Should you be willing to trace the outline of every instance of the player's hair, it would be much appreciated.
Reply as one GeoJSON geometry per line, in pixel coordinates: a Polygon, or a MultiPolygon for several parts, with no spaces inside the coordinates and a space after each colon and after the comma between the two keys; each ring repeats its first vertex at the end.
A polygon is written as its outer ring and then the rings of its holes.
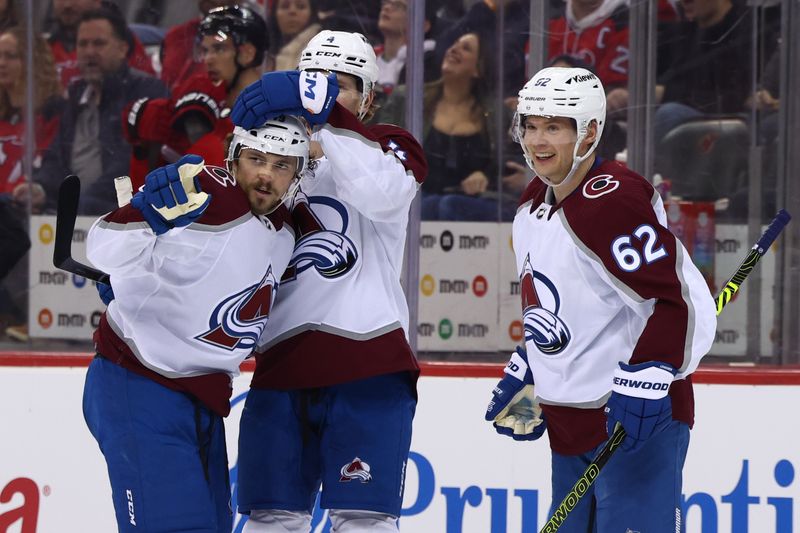
{"type": "Polygon", "coordinates": [[[96,20],[106,20],[110,24],[113,33],[116,38],[126,43],[129,49],[128,54],[132,53],[133,47],[133,38],[132,33],[128,27],[125,20],[118,9],[103,5],[102,7],[85,12],[80,19],[79,25],[85,22],[96,20]]]}
{"type": "MultiPolygon", "coordinates": [[[[45,39],[39,36],[34,36],[33,41],[34,89],[34,111],[39,112],[45,104],[60,95],[62,91],[50,47],[45,39]]],[[[0,32],[0,36],[7,34],[13,35],[17,42],[17,50],[23,65],[21,82],[24,87],[26,80],[26,71],[28,67],[23,57],[23,53],[28,47],[28,36],[24,28],[16,26],[0,32]]],[[[0,120],[10,121],[14,114],[19,111],[11,106],[10,95],[4,90],[0,90],[0,120]]]]}

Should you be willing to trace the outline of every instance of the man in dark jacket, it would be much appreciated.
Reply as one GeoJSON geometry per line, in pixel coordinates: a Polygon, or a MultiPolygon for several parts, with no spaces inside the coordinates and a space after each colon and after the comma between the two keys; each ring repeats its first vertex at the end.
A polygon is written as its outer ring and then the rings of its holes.
{"type": "Polygon", "coordinates": [[[126,62],[128,50],[125,21],[115,12],[103,8],[84,13],[78,28],[77,41],[77,56],[82,78],[69,85],[67,104],[55,139],[43,156],[42,165],[34,175],[34,180],[44,188],[46,209],[54,208],[60,182],[67,174],[77,174],[81,179],[83,188],[79,214],[99,215],[117,207],[113,179],[128,173],[131,151],[131,147],[123,137],[121,114],[127,104],[140,98],[166,96],[167,92],[163,82],[129,67],[126,62]]]}

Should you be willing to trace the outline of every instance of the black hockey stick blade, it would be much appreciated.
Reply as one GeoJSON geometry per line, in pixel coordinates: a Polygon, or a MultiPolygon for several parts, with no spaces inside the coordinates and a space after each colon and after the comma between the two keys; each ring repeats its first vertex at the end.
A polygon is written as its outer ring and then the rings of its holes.
{"type": "MultiPolygon", "coordinates": [[[[618,423],[611,435],[597,455],[571,489],[542,528],[539,533],[556,533],[569,514],[577,505],[593,483],[605,465],[624,440],[626,436],[626,430],[618,423]]],[[[718,316],[743,282],[779,235],[791,219],[791,215],[786,211],[782,209],[776,215],[768,227],[753,247],[737,270],[719,294],[715,299],[717,316],[718,316]]]]}
{"type": "Polygon", "coordinates": [[[69,175],[61,182],[57,203],[57,215],[53,259],[54,266],[65,271],[102,283],[109,284],[109,275],[103,272],[73,259],[71,249],[75,223],[78,211],[80,192],[80,179],[75,175],[69,175]]]}

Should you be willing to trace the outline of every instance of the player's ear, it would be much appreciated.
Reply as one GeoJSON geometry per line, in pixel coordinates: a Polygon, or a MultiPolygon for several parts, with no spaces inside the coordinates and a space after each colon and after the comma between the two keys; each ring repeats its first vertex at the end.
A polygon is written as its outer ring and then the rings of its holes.
{"type": "Polygon", "coordinates": [[[594,143],[597,138],[598,129],[598,125],[596,120],[592,120],[587,128],[587,133],[585,138],[583,142],[587,149],[594,143]]]}
{"type": "Polygon", "coordinates": [[[252,63],[255,59],[256,53],[256,48],[252,43],[246,42],[238,46],[238,60],[241,65],[246,66],[245,68],[253,67],[252,63]]]}

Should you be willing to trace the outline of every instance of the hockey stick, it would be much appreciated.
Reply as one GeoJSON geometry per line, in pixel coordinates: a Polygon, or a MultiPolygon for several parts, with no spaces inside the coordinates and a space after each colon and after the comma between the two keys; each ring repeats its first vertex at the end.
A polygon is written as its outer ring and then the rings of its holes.
{"type": "MultiPolygon", "coordinates": [[[[613,454],[619,447],[626,437],[626,432],[618,422],[613,432],[595,458],[589,465],[556,509],[554,513],[544,525],[539,533],[556,533],[570,513],[574,509],[596,479],[613,454]]],[[[715,299],[716,303],[716,314],[719,315],[724,307],[728,304],[743,282],[766,252],[792,217],[782,208],[771,222],[768,227],[715,299]]]]}
{"type": "Polygon", "coordinates": [[[57,215],[53,259],[54,266],[65,271],[87,278],[99,283],[109,283],[109,275],[103,272],[73,259],[71,249],[75,223],[78,210],[80,194],[80,179],[75,175],[69,175],[61,182],[57,203],[57,215]]]}

